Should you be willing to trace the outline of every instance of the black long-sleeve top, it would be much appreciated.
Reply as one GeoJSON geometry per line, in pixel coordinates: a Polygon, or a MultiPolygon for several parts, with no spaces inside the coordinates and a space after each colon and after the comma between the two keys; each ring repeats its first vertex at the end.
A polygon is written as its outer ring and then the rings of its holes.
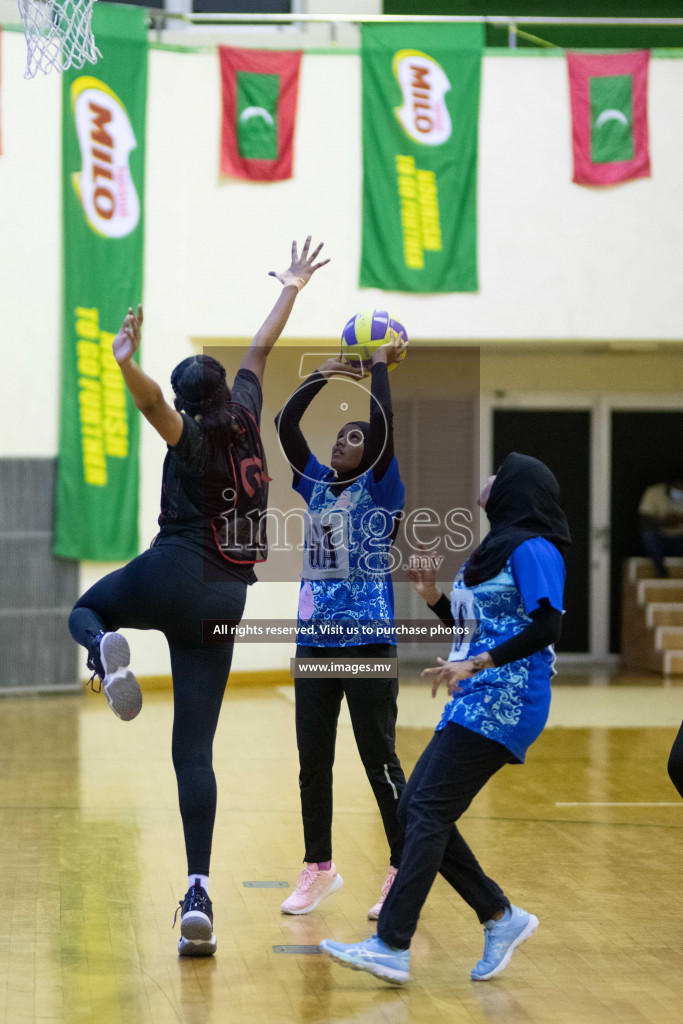
{"type": "MultiPolygon", "coordinates": [[[[562,613],[550,605],[546,599],[541,599],[539,607],[530,613],[531,623],[515,636],[487,651],[496,667],[527,657],[558,641],[561,635],[562,613]]],[[[449,599],[442,593],[437,602],[428,606],[447,626],[455,626],[449,599]]]]}
{"type": "MultiPolygon", "coordinates": [[[[371,371],[370,435],[367,444],[368,449],[363,458],[371,465],[375,481],[380,481],[387,471],[394,456],[393,433],[393,415],[387,365],[382,362],[373,364],[371,371]]],[[[300,428],[300,421],[314,397],[323,389],[328,380],[317,370],[301,384],[275,418],[275,423],[285,454],[293,469],[296,481],[302,476],[311,453],[310,448],[300,428]]]]}

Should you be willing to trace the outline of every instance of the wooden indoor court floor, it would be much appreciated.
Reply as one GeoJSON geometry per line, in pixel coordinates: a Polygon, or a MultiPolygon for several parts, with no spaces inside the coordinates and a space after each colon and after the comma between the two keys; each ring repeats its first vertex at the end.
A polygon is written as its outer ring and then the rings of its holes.
{"type": "MultiPolygon", "coordinates": [[[[215,746],[219,796],[211,882],[219,953],[207,960],[179,960],[172,914],[187,885],[182,840],[170,754],[171,705],[169,695],[149,695],[137,721],[123,724],[111,714],[102,695],[4,699],[0,704],[0,1021],[12,1024],[212,1024],[216,1022],[300,1024],[441,1024],[679,1024],[683,1018],[683,805],[665,773],[668,752],[683,713],[683,688],[633,678],[615,686],[567,675],[556,689],[552,725],[531,750],[526,766],[505,768],[471,806],[461,828],[487,870],[502,884],[510,899],[538,915],[541,926],[498,979],[477,985],[468,977],[483,948],[482,931],[472,913],[440,878],[432,890],[413,946],[411,985],[393,989],[365,975],[344,970],[316,953],[275,952],[275,946],[315,946],[323,936],[349,941],[372,934],[365,914],[377,897],[388,861],[380,822],[344,714],[340,723],[335,785],[334,855],[345,886],[308,917],[282,917],[278,905],[291,889],[244,886],[244,882],[295,882],[302,854],[292,690],[234,690],[227,695],[215,746]]],[[[403,687],[397,745],[407,773],[427,742],[442,706],[422,687],[403,687]]]]}

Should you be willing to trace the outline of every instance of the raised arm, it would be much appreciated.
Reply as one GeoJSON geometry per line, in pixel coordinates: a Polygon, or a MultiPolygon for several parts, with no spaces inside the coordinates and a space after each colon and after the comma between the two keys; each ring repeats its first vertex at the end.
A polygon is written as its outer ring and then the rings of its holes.
{"type": "Polygon", "coordinates": [[[312,400],[326,384],[326,378],[316,370],[300,385],[275,418],[275,426],[286,457],[298,479],[303,473],[311,453],[309,446],[300,428],[300,421],[312,400]]]}
{"type": "Polygon", "coordinates": [[[315,263],[324,243],[320,243],[309,256],[311,236],[307,236],[299,257],[296,240],[292,243],[291,262],[289,268],[282,272],[269,271],[269,274],[279,280],[283,287],[282,291],[270,313],[255,335],[241,363],[240,368],[249,370],[255,374],[261,384],[268,355],[280,336],[288,320],[298,293],[310,279],[315,271],[328,263],[329,258],[315,263]]]}
{"type": "MultiPolygon", "coordinates": [[[[455,625],[449,600],[438,587],[436,581],[436,572],[430,562],[428,567],[416,567],[408,569],[408,576],[417,592],[425,601],[432,612],[438,616],[446,625],[451,626],[455,625]]],[[[426,550],[420,545],[421,552],[426,550]]]]}
{"type": "Polygon", "coordinates": [[[330,376],[341,375],[359,379],[363,376],[362,371],[358,372],[338,358],[332,357],[326,361],[300,385],[275,418],[275,425],[286,456],[295,474],[302,475],[311,453],[307,442],[300,428],[300,422],[306,410],[315,396],[321,391],[330,376]]]}
{"type": "Polygon", "coordinates": [[[401,334],[398,340],[389,342],[375,350],[372,356],[371,379],[370,437],[369,444],[374,479],[378,483],[387,472],[394,456],[393,429],[393,414],[387,364],[398,361],[401,352],[407,345],[401,334]]]}
{"type": "Polygon", "coordinates": [[[140,344],[143,315],[142,305],[138,305],[137,315],[130,308],[113,343],[113,354],[121,369],[124,380],[133,398],[134,404],[168,444],[174,446],[180,439],[183,428],[182,416],[166,402],[160,386],[132,359],[140,344]]]}

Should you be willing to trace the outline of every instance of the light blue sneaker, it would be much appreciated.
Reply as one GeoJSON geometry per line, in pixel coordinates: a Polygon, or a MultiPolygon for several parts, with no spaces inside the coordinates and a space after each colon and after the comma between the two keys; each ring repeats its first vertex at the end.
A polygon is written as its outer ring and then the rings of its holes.
{"type": "Polygon", "coordinates": [[[345,944],[326,939],[321,941],[320,948],[341,965],[354,970],[366,971],[387,982],[397,984],[403,984],[410,980],[409,969],[410,951],[397,949],[387,945],[375,935],[359,943],[345,944]]]}
{"type": "Polygon", "coordinates": [[[481,981],[490,979],[501,972],[507,966],[516,947],[532,935],[539,923],[537,917],[511,904],[500,920],[491,920],[484,923],[485,943],[483,957],[470,972],[472,980],[481,981]]]}

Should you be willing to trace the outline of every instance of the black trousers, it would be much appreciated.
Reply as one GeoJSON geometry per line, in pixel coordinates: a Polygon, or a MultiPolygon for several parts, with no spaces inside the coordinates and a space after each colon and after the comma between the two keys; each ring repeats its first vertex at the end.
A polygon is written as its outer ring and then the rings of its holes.
{"type": "Polygon", "coordinates": [[[683,723],[682,723],[671,750],[668,763],[668,772],[671,780],[681,796],[683,798],[683,723]]]}
{"type": "MultiPolygon", "coordinates": [[[[398,679],[337,679],[323,675],[317,678],[295,678],[296,731],[300,768],[299,778],[306,862],[323,862],[332,859],[333,773],[337,725],[342,698],[346,697],[358,750],[379,808],[390,849],[390,864],[399,867],[403,842],[403,831],[397,820],[397,805],[406,784],[400,762],[395,752],[395,731],[397,712],[398,679]]],[[[296,658],[327,659],[396,657],[396,646],[385,644],[369,644],[356,647],[334,648],[297,646],[296,658]]]]}
{"type": "Polygon", "coordinates": [[[486,875],[454,824],[485,784],[513,755],[504,746],[457,724],[450,723],[437,732],[419,759],[409,780],[399,805],[399,820],[405,829],[405,843],[400,870],[386,899],[379,918],[377,934],[386,944],[406,950],[417,927],[419,916],[436,876],[439,872],[474,910],[482,923],[510,904],[496,882],[486,875]]]}
{"type": "Polygon", "coordinates": [[[159,630],[165,634],[169,646],[173,681],[174,715],[172,738],[172,759],[176,774],[188,864],[188,874],[208,874],[217,799],[216,782],[212,764],[213,741],[232,658],[233,641],[204,644],[202,640],[202,619],[241,619],[246,596],[246,583],[234,580],[217,583],[205,583],[202,577],[202,559],[192,551],[172,545],[162,545],[146,551],[125,566],[101,579],[80,598],[69,617],[69,628],[74,639],[87,649],[99,630],[111,631],[124,627],[159,630]]]}

